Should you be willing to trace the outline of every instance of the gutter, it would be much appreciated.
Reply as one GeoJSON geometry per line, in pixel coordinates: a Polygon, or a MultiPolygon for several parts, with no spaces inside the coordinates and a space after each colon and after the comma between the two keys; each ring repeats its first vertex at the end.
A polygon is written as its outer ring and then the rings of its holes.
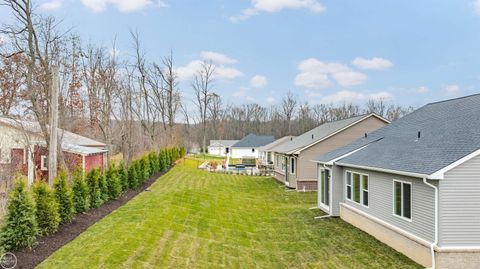
{"type": "Polygon", "coordinates": [[[348,167],[374,171],[401,175],[412,177],[420,178],[433,179],[430,175],[417,173],[412,172],[408,172],[396,170],[386,169],[381,168],[364,166],[359,165],[347,164],[348,163],[335,162],[336,165],[348,167]]]}
{"type": "Polygon", "coordinates": [[[428,269],[434,269],[436,268],[435,251],[436,246],[437,248],[438,240],[438,188],[432,184],[428,182],[426,177],[423,177],[423,182],[428,186],[434,189],[435,193],[435,238],[434,242],[430,244],[431,257],[432,261],[432,266],[428,269]]]}

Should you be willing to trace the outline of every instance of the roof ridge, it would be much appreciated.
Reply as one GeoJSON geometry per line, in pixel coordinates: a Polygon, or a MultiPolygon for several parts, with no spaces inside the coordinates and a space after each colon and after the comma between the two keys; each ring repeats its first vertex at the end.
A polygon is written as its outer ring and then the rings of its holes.
{"type": "Polygon", "coordinates": [[[468,98],[475,96],[480,96],[480,93],[475,93],[477,94],[473,94],[459,97],[443,100],[434,102],[427,103],[425,106],[436,104],[447,102],[453,101],[461,99],[468,98]]]}

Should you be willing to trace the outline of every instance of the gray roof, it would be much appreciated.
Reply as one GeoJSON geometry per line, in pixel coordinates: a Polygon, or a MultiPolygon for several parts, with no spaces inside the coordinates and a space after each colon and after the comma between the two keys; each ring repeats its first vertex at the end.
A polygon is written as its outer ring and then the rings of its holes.
{"type": "Polygon", "coordinates": [[[240,140],[210,140],[210,145],[208,146],[219,146],[230,147],[239,141],[240,140]]]}
{"type": "Polygon", "coordinates": [[[259,151],[272,151],[277,147],[290,141],[294,138],[296,137],[294,136],[285,136],[272,142],[260,148],[259,151]]]}
{"type": "Polygon", "coordinates": [[[232,146],[233,147],[237,148],[242,147],[260,147],[268,144],[274,141],[276,139],[272,136],[260,136],[253,134],[249,134],[239,141],[232,146]]]}
{"type": "MultiPolygon", "coordinates": [[[[88,147],[106,147],[106,144],[86,137],[58,128],[58,135],[62,142],[63,143],[88,147]]],[[[0,123],[2,123],[27,132],[33,133],[38,135],[43,136],[39,123],[35,121],[31,121],[15,119],[4,117],[0,117],[0,123]]],[[[40,142],[39,140],[34,142],[40,142]]]]}
{"type": "Polygon", "coordinates": [[[374,114],[367,114],[369,115],[364,115],[353,117],[347,119],[329,122],[323,124],[301,135],[294,138],[290,141],[279,146],[274,148],[273,151],[283,153],[291,154],[304,148],[329,136],[352,124],[361,120],[368,117],[372,116],[374,114]]]}
{"type": "Polygon", "coordinates": [[[336,159],[354,150],[359,150],[337,161],[339,164],[369,167],[426,175],[430,175],[434,173],[477,150],[480,149],[480,94],[428,104],[406,116],[368,135],[366,139],[362,138],[346,146],[325,154],[315,157],[317,161],[326,162],[336,159]],[[418,140],[418,132],[420,132],[420,137],[418,140]],[[364,149],[359,149],[366,145],[364,149]]]}

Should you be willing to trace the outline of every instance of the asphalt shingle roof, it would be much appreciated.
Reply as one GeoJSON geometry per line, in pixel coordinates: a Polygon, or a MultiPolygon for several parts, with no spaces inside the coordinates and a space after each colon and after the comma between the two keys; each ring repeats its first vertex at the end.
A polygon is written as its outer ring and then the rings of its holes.
{"type": "MultiPolygon", "coordinates": [[[[107,144],[92,139],[87,137],[76,134],[62,129],[58,128],[58,134],[59,138],[64,143],[89,147],[105,147],[107,144]]],[[[16,120],[5,117],[0,117],[0,122],[4,124],[12,126],[12,127],[27,131],[28,132],[37,134],[42,135],[40,125],[37,121],[16,120]]],[[[39,142],[38,140],[33,142],[39,142]]]]}
{"type": "Polygon", "coordinates": [[[279,146],[292,140],[295,136],[285,136],[272,142],[264,146],[259,149],[261,151],[272,151],[274,148],[279,146]]]}
{"type": "Polygon", "coordinates": [[[219,146],[230,147],[239,141],[240,140],[210,140],[210,146],[219,146]]]}
{"type": "Polygon", "coordinates": [[[404,117],[370,134],[366,138],[362,138],[346,146],[325,154],[317,156],[315,160],[323,162],[327,162],[368,144],[366,147],[337,161],[342,164],[362,166],[429,175],[447,166],[473,152],[480,149],[480,94],[428,104],[404,117]],[[420,131],[420,138],[417,137],[420,131]]]}
{"type": "Polygon", "coordinates": [[[242,147],[260,147],[268,144],[274,141],[275,140],[273,136],[260,136],[253,134],[249,134],[239,141],[232,146],[233,147],[237,148],[242,147]]]}
{"type": "Polygon", "coordinates": [[[356,122],[371,115],[371,114],[367,115],[364,115],[353,117],[347,119],[329,122],[323,124],[301,135],[294,138],[290,141],[286,143],[280,145],[271,150],[281,153],[292,153],[305,147],[330,135],[346,127],[351,124],[356,122]]]}

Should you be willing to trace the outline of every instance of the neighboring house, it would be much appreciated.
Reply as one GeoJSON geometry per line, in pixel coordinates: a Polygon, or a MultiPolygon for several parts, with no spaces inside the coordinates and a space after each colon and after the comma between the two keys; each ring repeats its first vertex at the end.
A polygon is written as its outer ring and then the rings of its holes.
{"type": "Polygon", "coordinates": [[[212,155],[219,156],[223,157],[228,155],[230,152],[232,146],[240,140],[210,140],[210,144],[208,147],[208,153],[212,155]]]}
{"type": "Polygon", "coordinates": [[[253,134],[249,134],[242,139],[236,143],[231,147],[231,153],[230,158],[253,158],[258,159],[260,155],[259,154],[259,148],[268,144],[275,140],[273,136],[260,136],[253,134]]]}
{"type": "Polygon", "coordinates": [[[365,231],[424,266],[438,268],[478,268],[480,264],[480,94],[429,104],[371,134],[337,150],[318,156],[314,159],[318,164],[318,177],[321,182],[318,193],[318,207],[333,216],[337,216],[365,231]]]}
{"type": "Polygon", "coordinates": [[[311,161],[317,155],[328,152],[348,144],[363,136],[368,133],[372,132],[386,125],[390,122],[375,114],[369,114],[341,120],[325,123],[291,140],[272,149],[275,153],[275,163],[274,167],[276,179],[283,183],[287,186],[298,190],[309,191],[317,190],[317,173],[316,164],[311,161]]]}
{"type": "Polygon", "coordinates": [[[279,146],[290,141],[295,137],[293,136],[285,136],[270,143],[264,146],[259,148],[259,157],[260,163],[261,165],[273,167],[275,160],[275,155],[273,150],[274,148],[279,146]]]}
{"type": "MultiPolygon", "coordinates": [[[[46,147],[46,143],[41,132],[39,124],[35,122],[0,117],[0,169],[4,172],[14,173],[18,171],[28,177],[28,182],[31,183],[36,179],[41,180],[47,180],[48,176],[48,151],[46,147]]],[[[102,143],[74,133],[60,129],[58,129],[58,133],[59,139],[62,143],[62,150],[65,162],[69,169],[73,169],[79,167],[88,172],[91,169],[97,167],[104,167],[106,156],[106,144],[102,143]]]]}

